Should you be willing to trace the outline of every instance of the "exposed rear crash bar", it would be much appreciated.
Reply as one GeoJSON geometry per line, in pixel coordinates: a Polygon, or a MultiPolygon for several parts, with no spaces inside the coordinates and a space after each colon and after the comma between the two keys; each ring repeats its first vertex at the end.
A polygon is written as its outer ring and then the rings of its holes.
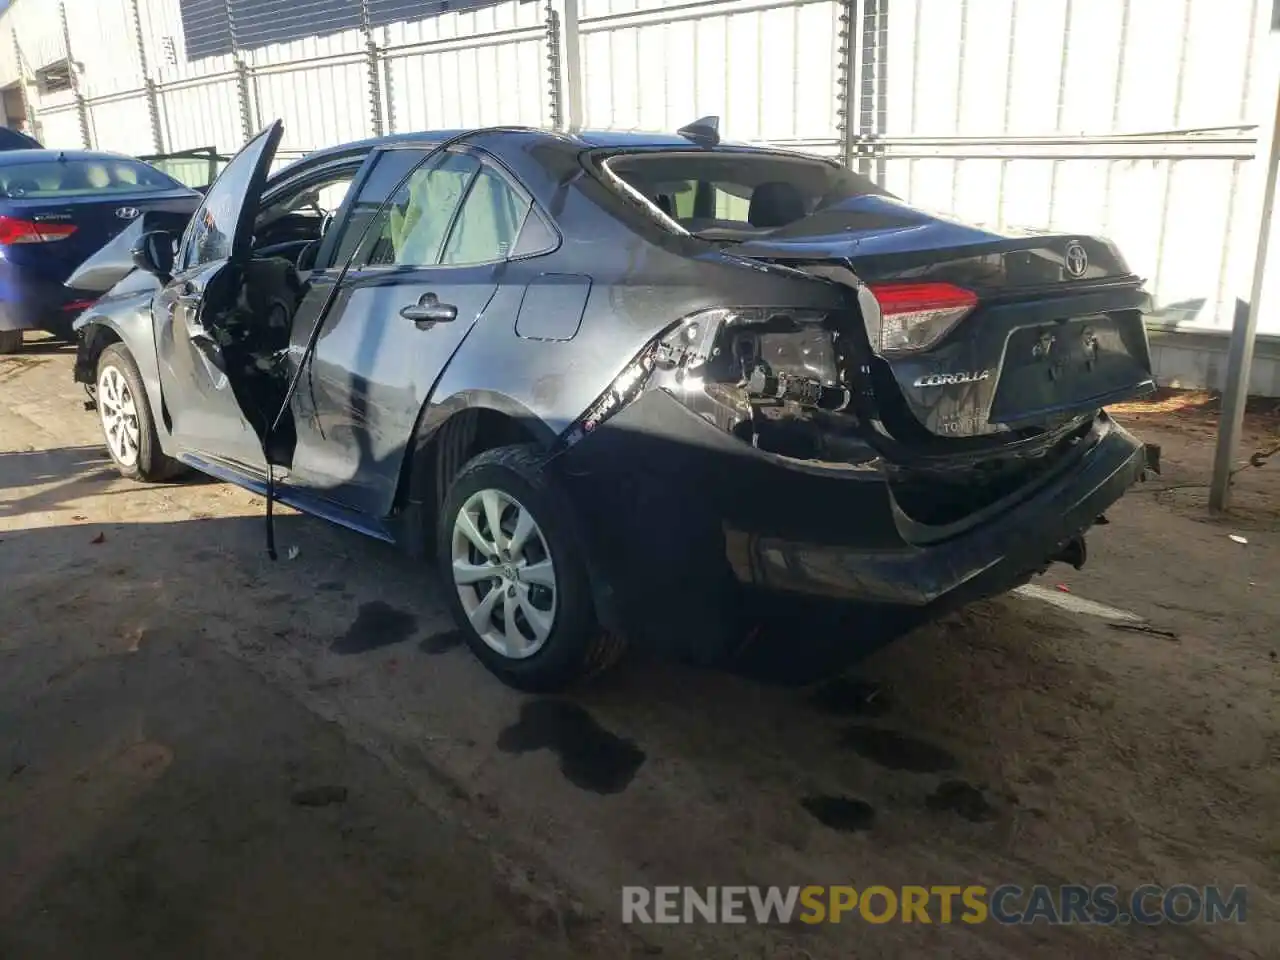
{"type": "Polygon", "coordinates": [[[873,603],[925,606],[941,599],[963,603],[1004,592],[1055,558],[1090,526],[1141,477],[1147,465],[1144,447],[1110,419],[1100,419],[1100,436],[1072,470],[1007,512],[952,539],[926,546],[871,552],[838,545],[802,543],[725,529],[728,559],[738,580],[768,589],[873,603]]]}

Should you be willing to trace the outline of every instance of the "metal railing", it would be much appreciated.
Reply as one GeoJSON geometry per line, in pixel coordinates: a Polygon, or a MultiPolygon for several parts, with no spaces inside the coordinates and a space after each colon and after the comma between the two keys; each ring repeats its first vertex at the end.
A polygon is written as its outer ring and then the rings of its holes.
{"type": "Polygon", "coordinates": [[[187,186],[202,191],[212,184],[230,157],[218,153],[216,147],[210,146],[201,148],[165,153],[142,155],[136,158],[148,163],[187,186]]]}

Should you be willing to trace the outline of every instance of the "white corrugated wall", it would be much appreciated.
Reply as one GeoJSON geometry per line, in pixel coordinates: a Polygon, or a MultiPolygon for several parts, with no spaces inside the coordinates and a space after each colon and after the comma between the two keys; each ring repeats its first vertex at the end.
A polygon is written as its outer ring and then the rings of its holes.
{"type": "Polygon", "coordinates": [[[612,0],[583,0],[581,14],[585,122],[589,127],[674,130],[701,115],[720,115],[724,132],[738,140],[790,143],[810,141],[833,150],[836,136],[836,90],[839,4],[825,0],[670,5],[612,0]]]}
{"type": "Polygon", "coordinates": [[[424,21],[391,25],[379,32],[386,49],[384,59],[389,97],[389,112],[394,130],[441,129],[502,124],[544,126],[550,124],[545,28],[540,4],[508,2],[478,10],[447,14],[424,21]]]}
{"type": "MultiPolygon", "coordinates": [[[[1055,159],[900,159],[885,163],[888,186],[919,203],[954,212],[963,218],[1107,235],[1122,245],[1136,270],[1147,277],[1169,324],[1205,328],[1228,326],[1235,308],[1237,260],[1253,253],[1246,227],[1248,195],[1246,160],[1204,158],[1220,151],[1170,144],[1160,159],[1095,159],[1114,153],[1111,136],[1249,124],[1267,112],[1268,73],[1256,68],[1255,47],[1264,14],[1256,0],[894,0],[889,9],[884,135],[888,138],[964,137],[996,143],[1006,137],[1072,137],[1078,142],[1041,150],[1055,159]]],[[[910,143],[888,148],[888,155],[913,153],[910,143]]],[[[1025,153],[1017,145],[1001,146],[1010,155],[1025,153]]]]}
{"type": "MultiPolygon", "coordinates": [[[[1163,323],[1185,329],[1225,329],[1248,292],[1261,168],[1256,123],[1268,130],[1279,56],[1267,34],[1270,4],[1256,0],[579,0],[583,122],[590,127],[672,130],[701,115],[719,114],[727,136],[840,155],[847,145],[840,109],[849,104],[849,132],[877,143],[864,167],[913,202],[975,220],[1109,235],[1117,241],[1157,295],[1163,323]],[[1117,145],[1116,135],[1167,132],[1166,143],[1117,145]],[[848,101],[839,100],[843,44],[850,50],[848,101]],[[1186,129],[1241,127],[1196,137],[1186,129]]],[[[373,26],[193,60],[186,54],[179,0],[64,0],[81,101],[71,91],[33,96],[41,134],[50,145],[81,146],[84,126],[94,146],[136,153],[214,146],[229,153],[252,131],[276,116],[285,120],[284,156],[381,132],[510,123],[548,126],[554,121],[547,17],[563,5],[515,0],[415,22],[373,26]]],[[[16,0],[0,19],[0,83],[13,82],[68,56],[55,0],[16,0]]],[[[1261,329],[1280,335],[1279,267],[1271,275],[1261,329]]]]}

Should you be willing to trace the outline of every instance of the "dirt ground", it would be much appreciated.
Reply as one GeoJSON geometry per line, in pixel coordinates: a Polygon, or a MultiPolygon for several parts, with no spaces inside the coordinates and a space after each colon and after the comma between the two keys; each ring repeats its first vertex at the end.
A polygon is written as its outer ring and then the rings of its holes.
{"type": "MultiPolygon", "coordinates": [[[[0,364],[0,957],[690,957],[794,960],[843,957],[1274,957],[1280,938],[1280,662],[1280,460],[1238,474],[1237,510],[1228,521],[1209,521],[1204,507],[1214,419],[1203,398],[1171,398],[1120,414],[1145,439],[1161,443],[1165,476],[1134,490],[1091,535],[1085,570],[1054,567],[1040,584],[1138,613],[1158,632],[1126,630],[1019,595],[978,605],[887,646],[837,685],[789,688],[671,664],[640,661],[572,700],[521,697],[490,678],[453,635],[434,576],[360,536],[284,511],[277,536],[299,556],[273,563],[265,557],[261,500],[228,485],[196,480],[150,488],[117,478],[71,376],[71,352],[41,343],[0,364]],[[1249,886],[1248,923],[1113,928],[916,924],[622,926],[622,885],[1006,883],[1235,884],[1249,886]],[[832,798],[856,798],[852,816],[831,816],[832,798]]],[[[1274,408],[1250,414],[1246,454],[1278,431],[1274,408]]]]}

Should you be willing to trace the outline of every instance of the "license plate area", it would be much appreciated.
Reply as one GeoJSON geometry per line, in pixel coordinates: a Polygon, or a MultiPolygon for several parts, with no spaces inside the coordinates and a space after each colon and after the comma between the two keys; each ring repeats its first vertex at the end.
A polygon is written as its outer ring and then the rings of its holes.
{"type": "Polygon", "coordinates": [[[1008,338],[999,380],[990,410],[989,421],[1013,426],[1043,420],[1046,416],[1071,414],[1145,392],[1151,384],[1141,312],[1132,310],[1059,320],[1015,329],[1008,338]]]}

